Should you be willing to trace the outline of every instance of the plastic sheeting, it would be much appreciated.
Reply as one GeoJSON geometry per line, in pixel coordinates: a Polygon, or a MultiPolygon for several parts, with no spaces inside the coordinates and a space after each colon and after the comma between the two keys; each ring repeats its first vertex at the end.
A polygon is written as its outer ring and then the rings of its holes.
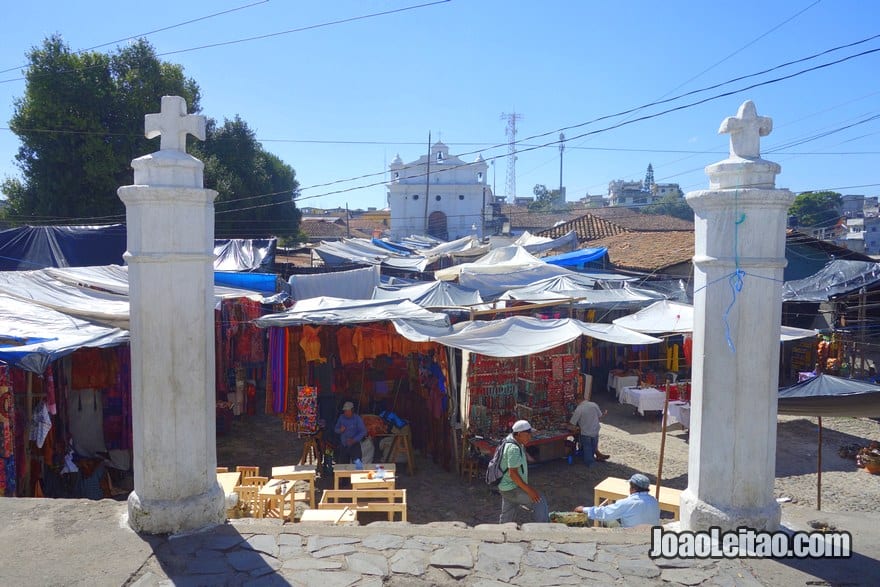
{"type": "Polygon", "coordinates": [[[595,281],[584,277],[558,276],[538,282],[529,286],[507,291],[498,299],[505,300],[513,300],[540,303],[557,300],[565,301],[576,300],[575,305],[581,308],[619,308],[624,309],[642,307],[664,298],[662,294],[653,291],[627,287],[609,289],[598,289],[578,282],[579,279],[584,282],[595,281]]]}
{"type": "Polygon", "coordinates": [[[815,274],[804,279],[788,281],[783,284],[782,301],[815,302],[821,302],[826,301],[837,295],[848,293],[880,281],[880,263],[875,263],[863,261],[833,260],[815,274]]]}
{"type": "Polygon", "coordinates": [[[224,286],[261,292],[259,293],[270,296],[274,295],[277,291],[277,286],[278,276],[273,273],[255,273],[224,271],[214,271],[214,284],[224,286]]]}
{"type": "Polygon", "coordinates": [[[127,241],[126,227],[123,223],[106,226],[26,226],[0,231],[0,271],[32,270],[48,267],[60,267],[122,264],[127,241]]]}
{"type": "Polygon", "coordinates": [[[598,247],[594,248],[589,248],[581,249],[557,255],[546,257],[542,259],[546,263],[563,267],[580,268],[584,268],[586,264],[603,259],[607,253],[607,247],[598,247]]]}
{"type": "Polygon", "coordinates": [[[129,335],[127,331],[117,328],[101,326],[63,314],[29,302],[0,294],[0,361],[41,375],[50,363],[83,347],[107,347],[120,345],[129,342],[129,335]]]}
{"type": "MultiPolygon", "coordinates": [[[[494,274],[503,273],[514,270],[520,270],[537,267],[547,267],[546,263],[530,254],[525,248],[518,246],[499,247],[491,251],[483,257],[475,261],[435,271],[435,278],[442,280],[455,280],[462,272],[467,272],[473,275],[480,274],[494,274]]],[[[555,274],[559,274],[556,268],[549,268],[555,274]]]]}
{"type": "Polygon", "coordinates": [[[618,344],[642,345],[660,343],[660,339],[636,332],[611,324],[586,323],[573,319],[545,320],[529,317],[515,316],[499,320],[467,322],[455,325],[447,335],[438,328],[424,328],[411,323],[394,321],[395,328],[403,336],[416,342],[436,342],[448,346],[493,357],[516,357],[539,353],[569,342],[581,336],[586,336],[618,344]]]}
{"type": "Polygon", "coordinates": [[[433,281],[404,286],[391,286],[381,285],[374,288],[373,299],[407,299],[424,308],[438,308],[471,307],[481,305],[483,301],[478,291],[468,289],[447,282],[433,281]]]}
{"type": "MultiPolygon", "coordinates": [[[[669,333],[688,333],[693,331],[694,316],[693,311],[693,306],[667,300],[661,300],[636,313],[613,320],[613,323],[639,332],[654,334],[669,333]]],[[[780,342],[810,337],[818,334],[813,330],[803,329],[787,326],[781,326],[780,342]]]]}
{"type": "Polygon", "coordinates": [[[277,238],[268,239],[215,239],[214,244],[214,253],[216,257],[214,263],[214,269],[218,271],[243,271],[270,270],[274,267],[277,244],[277,238]]]}
{"type": "Polygon", "coordinates": [[[849,416],[874,417],[880,416],[880,386],[869,382],[843,378],[822,374],[816,377],[786,388],[779,389],[778,413],[783,415],[843,417],[849,416]]]}
{"type": "Polygon", "coordinates": [[[571,251],[577,248],[578,244],[578,238],[576,232],[573,230],[558,238],[554,239],[533,235],[527,231],[522,234],[513,244],[524,248],[531,254],[555,250],[564,250],[571,251]]]}
{"type": "Polygon", "coordinates": [[[327,266],[336,266],[354,263],[373,265],[385,265],[397,269],[422,272],[428,264],[427,259],[420,255],[405,256],[396,254],[384,248],[374,245],[369,239],[344,239],[340,241],[323,241],[314,250],[327,266]]]}
{"type": "Polygon", "coordinates": [[[374,288],[380,284],[380,266],[373,266],[354,270],[315,274],[292,275],[289,279],[291,290],[291,296],[296,300],[302,300],[324,296],[345,299],[372,299],[374,288]]]}
{"type": "Polygon", "coordinates": [[[305,324],[350,324],[374,322],[399,319],[439,326],[448,326],[449,322],[447,316],[426,310],[408,300],[357,300],[326,297],[325,296],[297,301],[287,312],[263,316],[253,322],[259,327],[276,327],[305,324]]]}

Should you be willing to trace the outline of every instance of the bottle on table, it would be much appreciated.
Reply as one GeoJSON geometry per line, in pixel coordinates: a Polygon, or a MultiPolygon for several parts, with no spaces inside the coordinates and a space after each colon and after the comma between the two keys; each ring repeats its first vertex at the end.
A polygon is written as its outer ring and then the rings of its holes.
{"type": "Polygon", "coordinates": [[[383,466],[382,465],[378,465],[376,469],[375,476],[378,479],[382,480],[386,477],[386,472],[383,466]]]}

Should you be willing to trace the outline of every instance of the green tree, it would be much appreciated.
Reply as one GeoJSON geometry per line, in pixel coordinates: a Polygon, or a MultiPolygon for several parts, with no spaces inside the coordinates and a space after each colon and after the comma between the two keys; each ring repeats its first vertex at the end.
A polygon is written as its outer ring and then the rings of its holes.
{"type": "Polygon", "coordinates": [[[7,218],[22,223],[61,223],[73,221],[117,221],[124,218],[124,206],[115,193],[118,187],[132,183],[131,159],[155,150],[155,142],[146,140],[143,133],[144,113],[158,111],[161,95],[180,95],[186,99],[191,111],[198,113],[200,96],[197,84],[184,76],[180,66],[160,62],[151,46],[143,39],[111,55],[94,52],[72,53],[60,37],[55,34],[29,52],[25,95],[16,99],[10,127],[22,141],[15,159],[23,179],[8,178],[2,183],[2,190],[8,197],[7,218]]]}
{"type": "Polygon", "coordinates": [[[246,122],[237,116],[232,120],[225,120],[221,127],[211,118],[207,124],[206,141],[193,145],[192,152],[205,163],[206,187],[217,190],[215,232],[220,238],[251,238],[271,236],[292,237],[297,236],[301,214],[293,202],[298,186],[294,169],[272,154],[265,151],[246,122]]]}
{"type": "Polygon", "coordinates": [[[831,227],[839,220],[842,202],[840,193],[829,191],[807,192],[798,194],[788,212],[797,217],[799,227],[831,227]]]}
{"type": "Polygon", "coordinates": [[[533,189],[533,193],[536,199],[528,205],[529,209],[533,211],[551,211],[559,208],[559,190],[550,190],[543,184],[536,184],[533,189]]]}
{"type": "Polygon", "coordinates": [[[684,199],[677,194],[668,194],[656,202],[641,209],[643,214],[664,215],[671,216],[692,222],[694,219],[694,214],[693,210],[684,199]]]}

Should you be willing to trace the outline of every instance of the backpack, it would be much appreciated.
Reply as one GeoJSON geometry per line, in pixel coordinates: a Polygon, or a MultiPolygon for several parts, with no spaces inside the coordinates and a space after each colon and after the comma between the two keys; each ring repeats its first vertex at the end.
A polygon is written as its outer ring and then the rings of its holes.
{"type": "Polygon", "coordinates": [[[511,439],[510,437],[506,437],[496,449],[488,465],[486,475],[486,483],[493,487],[497,487],[500,483],[507,469],[502,469],[501,463],[502,461],[505,445],[510,444],[516,444],[516,441],[511,439]]]}

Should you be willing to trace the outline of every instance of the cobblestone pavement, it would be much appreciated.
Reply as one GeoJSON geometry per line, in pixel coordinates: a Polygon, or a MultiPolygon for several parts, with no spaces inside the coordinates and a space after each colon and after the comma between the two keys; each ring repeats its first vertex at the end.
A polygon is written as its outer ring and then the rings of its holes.
{"type": "Polygon", "coordinates": [[[286,526],[278,533],[266,533],[266,523],[242,520],[205,534],[162,541],[155,550],[156,556],[133,584],[139,587],[174,585],[280,585],[337,587],[358,586],[423,586],[460,585],[487,587],[502,585],[542,586],[557,585],[658,585],[662,584],[747,586],[762,584],[739,561],[679,560],[655,562],[648,558],[647,531],[576,530],[554,524],[484,525],[468,529],[463,523],[447,522],[420,525],[380,522],[361,527],[335,528],[302,525],[286,526]]]}

